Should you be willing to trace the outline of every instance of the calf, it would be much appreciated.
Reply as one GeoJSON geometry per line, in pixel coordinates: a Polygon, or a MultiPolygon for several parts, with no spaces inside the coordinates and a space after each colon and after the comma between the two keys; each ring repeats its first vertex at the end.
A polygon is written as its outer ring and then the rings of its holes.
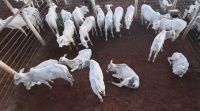
{"type": "Polygon", "coordinates": [[[173,73],[179,76],[180,77],[181,77],[187,72],[189,65],[189,64],[186,58],[182,53],[176,52],[170,57],[168,57],[168,62],[169,60],[170,65],[172,65],[173,73]]]}
{"type": "Polygon", "coordinates": [[[51,2],[50,7],[47,14],[45,19],[47,23],[53,32],[54,33],[56,34],[57,32],[59,35],[58,26],[57,28],[57,23],[56,22],[58,17],[56,12],[57,4],[56,6],[53,2],[52,4],[51,2]]]}
{"type": "Polygon", "coordinates": [[[83,23],[83,19],[86,18],[83,16],[89,12],[89,11],[87,6],[82,6],[81,8],[77,7],[75,9],[72,13],[72,15],[74,19],[76,27],[79,28],[82,23],[83,23]]]}
{"type": "Polygon", "coordinates": [[[161,20],[163,18],[165,18],[170,19],[170,15],[169,14],[163,15],[162,16],[159,12],[155,12],[150,5],[144,4],[141,6],[141,18],[142,24],[143,26],[143,22],[145,18],[145,24],[148,20],[149,22],[149,23],[147,27],[148,30],[149,26],[154,22],[152,21],[161,20]]]}
{"type": "Polygon", "coordinates": [[[61,36],[58,35],[60,34],[56,34],[58,45],[59,43],[59,47],[63,47],[65,45],[66,46],[70,46],[70,51],[72,49],[70,45],[70,43],[74,43],[72,44],[77,47],[76,48],[78,51],[78,48],[75,43],[73,38],[74,34],[74,30],[76,34],[77,33],[76,30],[75,26],[72,20],[67,20],[66,22],[65,20],[64,27],[63,35],[61,36]]]}
{"type": "MultiPolygon", "coordinates": [[[[122,21],[123,13],[123,8],[119,6],[115,8],[114,15],[114,19],[113,17],[114,21],[114,25],[116,30],[116,32],[120,32],[120,28],[121,28],[122,24],[120,22],[122,21]]],[[[121,33],[120,33],[120,37],[121,37],[121,33]]]]}
{"type": "Polygon", "coordinates": [[[92,30],[92,34],[94,34],[94,29],[96,33],[96,37],[97,36],[96,25],[95,18],[92,16],[88,16],[90,17],[87,17],[79,29],[79,31],[81,43],[78,44],[81,45],[82,45],[87,48],[89,47],[87,43],[89,40],[90,42],[90,44],[93,45],[90,39],[89,35],[89,31],[92,30]],[[85,40],[85,38],[86,36],[88,40],[85,40]]]}
{"type": "Polygon", "coordinates": [[[154,56],[152,62],[154,62],[157,55],[160,50],[163,51],[162,49],[163,47],[164,41],[169,38],[173,39],[172,40],[172,42],[175,37],[175,31],[174,30],[168,31],[163,30],[163,31],[160,32],[154,39],[153,43],[152,43],[149,56],[148,61],[150,61],[150,58],[153,53],[154,53],[154,56]]]}
{"type": "Polygon", "coordinates": [[[81,68],[81,63],[82,65],[85,60],[90,60],[92,53],[91,49],[84,49],[80,51],[79,51],[78,55],[73,59],[71,60],[65,57],[68,55],[66,54],[62,57],[59,58],[59,63],[62,64],[69,66],[71,68],[71,72],[72,72],[78,69],[80,70],[81,68]]]}
{"type": "Polygon", "coordinates": [[[104,25],[105,21],[105,15],[103,11],[102,10],[99,5],[96,5],[97,13],[98,11],[97,19],[97,23],[101,33],[101,36],[103,36],[102,31],[102,26],[104,25]]]}
{"type": "Polygon", "coordinates": [[[38,82],[38,81],[45,84],[46,85],[51,89],[52,89],[52,86],[46,81],[51,81],[52,79],[61,78],[62,78],[70,82],[70,83],[72,87],[73,83],[74,80],[72,76],[69,72],[67,67],[63,65],[59,64],[52,64],[54,65],[45,66],[47,67],[37,69],[31,68],[29,72],[25,73],[22,72],[24,72],[24,68],[19,71],[20,72],[15,75],[14,76],[14,84],[17,85],[22,82],[38,82]]]}
{"type": "Polygon", "coordinates": [[[105,17],[105,30],[106,42],[107,40],[107,30],[110,29],[111,29],[112,38],[113,36],[114,38],[113,31],[113,13],[110,7],[114,5],[111,4],[109,4],[105,5],[105,6],[107,10],[107,13],[105,17]]]}
{"type": "Polygon", "coordinates": [[[82,64],[82,68],[87,67],[89,67],[90,68],[89,77],[90,82],[91,86],[91,87],[93,91],[98,97],[100,100],[100,102],[104,102],[103,101],[101,94],[104,96],[105,96],[105,85],[103,79],[103,73],[98,63],[94,60],[87,60],[82,64]]]}
{"type": "Polygon", "coordinates": [[[163,19],[156,21],[153,22],[153,26],[152,28],[157,31],[164,30],[174,30],[176,33],[175,37],[176,37],[173,41],[178,37],[179,37],[180,33],[184,30],[187,25],[187,22],[181,19],[175,18],[171,19],[171,20],[163,18],[163,19]]]}
{"type": "Polygon", "coordinates": [[[125,22],[125,28],[129,30],[132,22],[133,21],[133,17],[135,12],[135,6],[134,8],[131,4],[127,9],[127,11],[125,15],[124,24],[125,22]]]}
{"type": "Polygon", "coordinates": [[[110,71],[116,73],[111,75],[116,78],[121,80],[122,78],[122,82],[121,83],[117,83],[113,82],[111,83],[119,87],[122,87],[123,86],[135,89],[139,87],[139,83],[140,84],[138,75],[126,64],[115,64],[114,65],[113,60],[111,60],[110,65],[109,63],[107,70],[105,71],[109,72],[110,71]]]}

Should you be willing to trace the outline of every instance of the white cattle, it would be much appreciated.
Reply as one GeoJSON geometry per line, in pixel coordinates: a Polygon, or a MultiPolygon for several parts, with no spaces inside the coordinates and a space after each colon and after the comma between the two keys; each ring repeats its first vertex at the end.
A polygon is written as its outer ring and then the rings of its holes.
{"type": "Polygon", "coordinates": [[[200,32],[200,16],[197,16],[197,17],[194,22],[192,26],[192,28],[197,29],[198,32],[200,32]]]}
{"type": "Polygon", "coordinates": [[[107,10],[107,13],[105,17],[105,30],[106,42],[107,40],[107,30],[110,29],[111,29],[112,38],[113,36],[114,38],[113,31],[113,13],[110,7],[114,5],[111,4],[109,4],[105,5],[105,6],[107,10]]]}
{"type": "Polygon", "coordinates": [[[179,76],[180,77],[181,77],[187,72],[189,65],[189,64],[186,58],[182,53],[176,52],[170,57],[168,57],[168,62],[169,60],[170,65],[172,65],[173,73],[179,76]]]}
{"type": "Polygon", "coordinates": [[[22,82],[39,82],[43,83],[51,89],[52,89],[52,86],[46,81],[52,81],[52,79],[61,78],[62,78],[70,82],[70,83],[72,87],[73,83],[74,80],[72,76],[69,72],[67,67],[65,65],[59,64],[51,64],[53,65],[49,65],[43,68],[36,69],[32,68],[31,68],[29,72],[25,73],[22,72],[24,72],[24,68],[19,71],[19,73],[15,74],[14,77],[14,84],[17,85],[22,82]]]}
{"type": "Polygon", "coordinates": [[[79,31],[81,43],[78,44],[81,45],[82,45],[87,48],[89,47],[87,43],[89,40],[90,42],[90,44],[93,45],[90,39],[89,35],[89,31],[92,30],[92,35],[94,35],[94,29],[96,33],[96,37],[97,35],[96,25],[95,18],[92,16],[88,16],[90,17],[87,17],[79,29],[79,31]],[[87,37],[87,40],[85,40],[85,37],[87,37]]]}
{"type": "MultiPolygon", "coordinates": [[[[119,6],[115,8],[114,15],[113,20],[114,18],[114,24],[116,31],[116,32],[120,32],[120,30],[121,26],[122,28],[121,20],[122,22],[123,12],[123,8],[119,6]]],[[[120,37],[121,37],[121,33],[120,33],[120,37]]]]}
{"type": "Polygon", "coordinates": [[[163,18],[165,18],[170,19],[170,15],[168,14],[162,15],[158,12],[155,12],[150,5],[144,4],[141,6],[141,20],[142,22],[141,22],[143,26],[143,21],[145,20],[145,24],[148,20],[149,23],[147,27],[148,30],[149,26],[154,22],[152,21],[161,20],[163,18]]]}
{"type": "Polygon", "coordinates": [[[125,15],[124,24],[125,22],[125,28],[129,30],[132,23],[135,11],[135,7],[131,5],[127,8],[127,11],[125,15]]]}
{"type": "Polygon", "coordinates": [[[97,23],[101,33],[101,36],[103,36],[102,32],[102,28],[105,22],[105,15],[103,11],[102,10],[99,5],[96,5],[97,13],[98,11],[97,19],[97,23]]]}
{"type": "Polygon", "coordinates": [[[82,68],[87,67],[89,67],[90,68],[89,77],[90,82],[91,86],[91,87],[93,91],[98,97],[100,100],[100,102],[104,102],[103,101],[101,94],[104,96],[105,96],[105,85],[103,79],[103,73],[100,66],[99,65],[95,60],[87,60],[82,64],[82,68]]]}
{"type": "Polygon", "coordinates": [[[57,23],[56,22],[58,17],[56,12],[57,4],[56,6],[53,2],[52,5],[51,3],[47,14],[45,19],[47,23],[53,32],[54,33],[56,34],[57,32],[59,35],[58,26],[57,28],[57,23]]]}
{"type": "Polygon", "coordinates": [[[73,38],[74,34],[74,30],[76,34],[77,32],[75,26],[72,20],[68,20],[66,21],[65,21],[64,25],[64,29],[62,37],[61,35],[60,37],[58,33],[56,34],[58,45],[59,43],[59,47],[63,47],[65,44],[65,46],[69,46],[71,51],[71,49],[72,49],[70,45],[71,42],[74,46],[76,46],[77,51],[78,49],[78,48],[75,43],[73,38]]]}
{"type": "MultiPolygon", "coordinates": [[[[51,59],[44,61],[36,66],[31,68],[38,69],[43,68],[50,65],[57,64],[58,64],[58,61],[56,60],[51,59]]],[[[25,82],[23,83],[26,88],[26,90],[30,90],[32,86],[33,87],[35,85],[39,85],[42,83],[38,81],[39,82],[34,82],[28,81],[30,82],[25,82]]],[[[52,82],[52,81],[51,80],[51,82],[52,82]]]]}
{"type": "Polygon", "coordinates": [[[176,34],[175,38],[176,37],[173,41],[178,37],[179,37],[180,33],[184,30],[187,25],[187,22],[181,19],[175,18],[171,19],[171,20],[163,18],[163,19],[156,21],[153,22],[153,27],[151,27],[155,30],[159,30],[157,31],[164,30],[175,30],[176,34]]]}
{"type": "Polygon", "coordinates": [[[111,77],[114,77],[120,80],[122,79],[121,83],[117,83],[113,82],[111,83],[119,87],[122,87],[123,86],[135,89],[139,87],[139,83],[140,84],[138,75],[126,64],[115,64],[114,65],[113,60],[111,60],[110,65],[109,63],[107,70],[105,71],[109,72],[110,71],[115,73],[111,75],[113,76],[111,77]]]}
{"type": "Polygon", "coordinates": [[[87,6],[82,6],[81,8],[77,7],[75,9],[72,13],[72,15],[74,19],[76,27],[79,28],[80,26],[83,22],[85,17],[83,16],[89,12],[89,11],[87,6]]]}
{"type": "Polygon", "coordinates": [[[197,0],[194,5],[190,5],[189,9],[187,10],[186,8],[183,16],[183,18],[188,17],[190,21],[192,19],[195,14],[198,10],[198,8],[200,5],[200,4],[198,4],[197,0]]]}
{"type": "Polygon", "coordinates": [[[65,57],[68,55],[66,54],[62,57],[59,58],[59,63],[62,64],[66,65],[71,68],[71,72],[72,72],[78,69],[80,70],[81,68],[81,63],[82,65],[85,60],[90,60],[92,53],[91,49],[82,49],[84,50],[80,50],[78,54],[75,58],[71,60],[65,57]]]}
{"type": "Polygon", "coordinates": [[[153,43],[152,43],[149,56],[148,61],[150,61],[150,58],[153,53],[154,55],[152,62],[154,62],[157,55],[160,50],[163,51],[163,48],[162,50],[164,43],[164,41],[167,39],[171,38],[172,40],[172,42],[175,37],[175,31],[174,30],[168,31],[162,30],[154,39],[153,43]]]}
{"type": "Polygon", "coordinates": [[[63,25],[65,21],[71,19],[72,19],[72,14],[69,12],[63,9],[61,11],[62,21],[63,19],[63,25]]]}

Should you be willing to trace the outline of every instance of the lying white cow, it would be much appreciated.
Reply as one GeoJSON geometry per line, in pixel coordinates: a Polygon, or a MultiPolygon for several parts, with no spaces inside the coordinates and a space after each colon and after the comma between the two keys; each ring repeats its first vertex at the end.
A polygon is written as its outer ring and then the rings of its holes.
{"type": "Polygon", "coordinates": [[[102,10],[99,5],[96,5],[97,13],[98,11],[97,19],[97,23],[101,33],[101,36],[103,36],[102,32],[102,28],[105,22],[105,15],[103,11],[102,10]]]}
{"type": "Polygon", "coordinates": [[[187,72],[189,65],[189,64],[186,58],[182,53],[176,52],[170,57],[168,57],[168,62],[169,60],[170,65],[172,65],[172,69],[174,74],[179,75],[177,76],[181,77],[187,72]]]}
{"type": "MultiPolygon", "coordinates": [[[[120,32],[120,28],[121,28],[122,24],[121,23],[123,15],[123,8],[119,6],[115,8],[114,15],[113,20],[114,18],[114,24],[116,31],[116,32],[120,32]]],[[[120,33],[120,37],[121,37],[121,33],[120,33]]]]}
{"type": "Polygon", "coordinates": [[[103,73],[98,63],[94,60],[87,60],[82,64],[82,68],[87,67],[89,67],[90,68],[89,77],[90,82],[91,86],[91,87],[93,91],[98,97],[100,100],[100,102],[104,102],[103,101],[101,94],[104,96],[105,96],[105,85],[103,79],[103,73]]]}
{"type": "MultiPolygon", "coordinates": [[[[31,68],[38,69],[43,68],[50,65],[57,64],[58,64],[58,61],[56,60],[51,59],[44,61],[36,66],[31,68]]],[[[30,82],[25,82],[23,83],[26,88],[26,90],[30,90],[32,86],[33,87],[35,85],[39,85],[42,83],[38,81],[39,82],[35,82],[29,81],[30,82]]],[[[52,81],[51,80],[51,82],[52,82],[52,81]]]]}
{"type": "Polygon", "coordinates": [[[63,25],[64,23],[64,22],[70,19],[72,19],[72,14],[69,12],[63,9],[61,11],[62,21],[63,19],[63,25]]]}
{"type": "Polygon", "coordinates": [[[147,26],[147,30],[148,28],[153,22],[153,21],[160,20],[163,18],[165,18],[170,19],[170,15],[169,14],[163,15],[162,16],[159,12],[155,12],[150,5],[144,4],[141,6],[141,19],[142,23],[140,24],[144,25],[143,24],[144,19],[146,24],[147,21],[149,21],[149,25],[147,26]]]}
{"type": "Polygon", "coordinates": [[[127,9],[127,11],[125,15],[124,24],[125,22],[125,28],[129,30],[133,20],[133,18],[135,11],[135,6],[134,8],[131,4],[127,9]]]}
{"type": "Polygon", "coordinates": [[[153,22],[153,26],[152,28],[157,31],[164,30],[175,30],[176,34],[175,37],[176,37],[173,41],[178,37],[179,37],[180,33],[184,30],[187,25],[187,22],[181,19],[175,18],[171,19],[171,20],[163,18],[163,19],[156,21],[153,22]]]}
{"type": "Polygon", "coordinates": [[[157,55],[160,50],[163,51],[163,48],[162,50],[164,43],[164,41],[169,38],[173,39],[172,40],[172,42],[175,38],[175,31],[174,30],[168,31],[162,30],[154,39],[153,43],[152,43],[149,56],[148,61],[150,61],[150,58],[153,53],[154,55],[152,62],[154,62],[157,55]]]}
{"type": "Polygon", "coordinates": [[[22,72],[24,72],[24,68],[19,71],[19,73],[15,74],[14,77],[14,84],[17,85],[22,82],[39,82],[43,83],[51,89],[52,89],[52,86],[46,81],[52,81],[52,79],[61,78],[62,78],[70,82],[70,83],[72,87],[73,83],[74,80],[72,76],[69,72],[67,67],[65,65],[59,64],[52,64],[54,65],[49,65],[43,68],[35,69],[36,68],[31,68],[29,72],[25,73],[22,72]]]}
{"type": "Polygon", "coordinates": [[[59,35],[58,27],[56,22],[58,17],[56,12],[57,4],[56,6],[53,2],[51,5],[50,3],[50,8],[49,9],[45,19],[47,23],[53,32],[54,33],[56,34],[57,32],[59,35]]]}
{"type": "Polygon", "coordinates": [[[107,40],[107,33],[108,29],[112,29],[111,30],[112,37],[114,37],[113,32],[113,13],[110,7],[114,5],[111,4],[109,4],[105,5],[105,6],[107,10],[107,13],[105,17],[105,30],[106,42],[107,40]]]}
{"type": "Polygon", "coordinates": [[[81,68],[81,64],[86,60],[90,60],[92,53],[91,49],[82,49],[84,50],[80,50],[78,54],[78,56],[71,60],[65,57],[68,55],[66,54],[62,57],[60,57],[59,62],[61,64],[63,64],[69,66],[71,68],[71,72],[72,72],[78,69],[80,70],[81,68]]]}
{"type": "Polygon", "coordinates": [[[139,87],[139,83],[140,84],[138,75],[126,64],[115,64],[114,65],[113,60],[111,60],[110,65],[109,63],[107,70],[105,71],[109,72],[110,71],[116,73],[111,75],[116,78],[121,80],[122,78],[122,82],[121,83],[117,83],[113,82],[111,83],[119,87],[125,86],[131,88],[135,89],[139,87]]]}
{"type": "Polygon", "coordinates": [[[71,51],[71,49],[72,49],[70,45],[71,42],[76,48],[78,51],[78,48],[75,43],[73,38],[74,34],[74,30],[77,35],[77,32],[74,24],[72,20],[67,20],[67,22],[66,20],[64,24],[64,28],[63,35],[61,36],[58,35],[60,34],[56,34],[58,45],[59,43],[59,47],[63,47],[65,44],[65,46],[69,46],[71,51]]]}
{"type": "Polygon", "coordinates": [[[72,13],[72,15],[74,19],[76,27],[79,28],[81,24],[82,24],[84,20],[82,19],[86,18],[83,16],[89,12],[89,11],[87,6],[82,6],[81,8],[77,7],[75,9],[72,13]]]}
{"type": "Polygon", "coordinates": [[[81,43],[79,43],[79,45],[83,45],[86,49],[87,48],[89,47],[87,43],[89,40],[90,42],[90,44],[93,45],[90,39],[89,35],[89,31],[92,30],[92,35],[94,35],[94,29],[96,33],[96,37],[97,35],[96,25],[95,18],[92,16],[88,16],[90,17],[87,17],[79,29],[79,31],[81,43]],[[87,37],[87,40],[85,40],[85,37],[87,37]]]}

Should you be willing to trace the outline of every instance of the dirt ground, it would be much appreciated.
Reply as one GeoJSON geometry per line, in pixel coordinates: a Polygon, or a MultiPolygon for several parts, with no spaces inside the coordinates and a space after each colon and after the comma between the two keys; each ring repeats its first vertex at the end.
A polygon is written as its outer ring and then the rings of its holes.
{"type": "MultiPolygon", "coordinates": [[[[199,61],[191,49],[186,40],[177,39],[174,43],[167,39],[164,45],[163,52],[159,53],[154,63],[147,61],[151,45],[155,36],[153,29],[146,29],[145,26],[141,26],[140,20],[134,20],[130,30],[131,34],[129,36],[128,31],[122,29],[122,37],[121,39],[117,33],[114,33],[115,37],[111,38],[110,30],[108,34],[108,42],[105,41],[105,36],[101,37],[99,32],[97,37],[90,34],[94,46],[89,46],[92,50],[92,59],[96,60],[100,65],[104,74],[104,80],[106,88],[106,95],[103,103],[100,103],[98,98],[92,91],[89,81],[89,68],[82,69],[71,73],[75,80],[74,85],[70,86],[69,82],[62,79],[56,79],[52,85],[54,89],[50,90],[46,85],[35,86],[29,91],[26,90],[24,86],[20,87],[20,91],[15,100],[16,107],[15,111],[196,111],[200,110],[200,74],[191,70],[200,66],[199,61]],[[107,66],[111,59],[115,63],[125,63],[133,69],[138,75],[140,79],[140,86],[138,89],[120,88],[108,83],[108,81],[117,81],[111,77],[111,73],[106,73],[107,66]],[[190,72],[187,72],[181,79],[172,73],[172,69],[167,61],[167,57],[171,56],[175,52],[180,52],[184,54],[190,63],[190,72]]],[[[74,47],[71,52],[68,47],[59,48],[55,37],[50,30],[46,39],[47,45],[40,50],[33,65],[34,66],[47,59],[58,59],[66,53],[68,58],[72,59],[79,53],[74,47]]],[[[83,47],[79,45],[79,49],[83,49],[83,47]]],[[[80,42],[78,39],[76,43],[80,42]]]]}

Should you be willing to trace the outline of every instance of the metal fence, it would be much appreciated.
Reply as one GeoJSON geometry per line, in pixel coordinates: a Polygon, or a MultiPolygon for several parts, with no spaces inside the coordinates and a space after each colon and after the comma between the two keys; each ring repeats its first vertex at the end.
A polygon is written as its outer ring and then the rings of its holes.
{"type": "MultiPolygon", "coordinates": [[[[25,30],[28,35],[29,36],[26,36],[20,31],[16,29],[10,30],[12,29],[4,28],[0,33],[0,57],[1,61],[2,61],[12,68],[17,71],[21,70],[20,69],[25,67],[27,69],[33,66],[31,65],[35,58],[38,50],[43,47],[42,46],[42,45],[38,39],[37,39],[32,31],[26,27],[25,30]]],[[[0,109],[1,111],[5,110],[9,110],[10,106],[14,102],[14,98],[19,91],[20,85],[14,85],[13,80],[13,75],[9,74],[3,70],[1,68],[0,70],[0,109]]],[[[38,9],[43,19],[47,13],[48,9],[47,3],[46,2],[42,3],[40,0],[38,9]]],[[[45,31],[41,31],[40,34],[43,38],[45,41],[47,32],[50,31],[50,27],[49,29],[47,25],[45,25],[45,31]]],[[[61,8],[62,6],[63,8],[65,4],[63,0],[61,1],[59,0],[58,4],[57,2],[58,7],[57,12],[60,12],[61,8]]],[[[0,4],[2,5],[6,5],[5,2],[4,4],[0,4]]]]}

